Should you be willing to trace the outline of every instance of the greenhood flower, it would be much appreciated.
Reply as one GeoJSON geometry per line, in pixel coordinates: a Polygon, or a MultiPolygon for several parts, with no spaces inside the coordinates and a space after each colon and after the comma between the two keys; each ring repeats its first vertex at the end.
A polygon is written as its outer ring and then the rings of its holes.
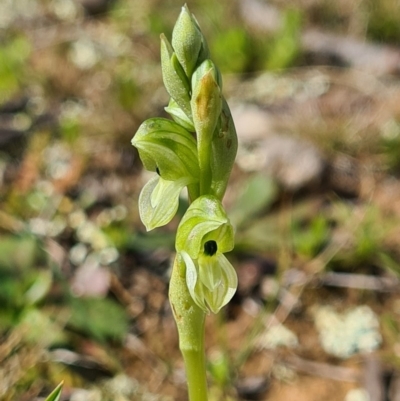
{"type": "Polygon", "coordinates": [[[138,149],[139,155],[146,169],[158,173],[142,189],[139,199],[139,211],[141,219],[148,231],[166,224],[173,218],[177,211],[180,191],[186,186],[198,182],[199,178],[199,171],[196,142],[192,135],[177,123],[163,118],[153,118],[144,122],[140,127],[132,140],[132,144],[138,149]]]}
{"type": "Polygon", "coordinates": [[[231,300],[237,288],[237,276],[235,270],[223,253],[233,250],[234,243],[234,236],[233,229],[220,201],[215,197],[208,195],[204,195],[195,200],[190,206],[184,216],[178,228],[176,240],[176,249],[179,256],[183,259],[186,266],[186,282],[190,293],[195,303],[204,311],[216,313],[231,300]]]}

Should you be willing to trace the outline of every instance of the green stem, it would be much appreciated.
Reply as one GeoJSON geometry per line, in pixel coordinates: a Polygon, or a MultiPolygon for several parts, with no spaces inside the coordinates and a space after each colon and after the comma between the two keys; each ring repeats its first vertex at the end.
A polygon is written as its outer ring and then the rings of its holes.
{"type": "Polygon", "coordinates": [[[198,152],[200,172],[200,193],[201,195],[210,193],[211,185],[212,181],[211,160],[211,143],[206,143],[199,138],[198,141],[199,142],[198,147],[198,152]]]}
{"type": "Polygon", "coordinates": [[[189,203],[193,202],[196,199],[200,196],[199,191],[199,184],[197,183],[193,183],[195,184],[189,184],[187,188],[188,188],[189,199],[189,203]]]}
{"type": "Polygon", "coordinates": [[[191,297],[187,287],[185,275],[185,264],[178,254],[175,259],[170,283],[169,298],[179,334],[179,344],[185,363],[187,378],[189,398],[190,401],[207,401],[207,390],[206,371],[204,341],[205,312],[198,307],[194,302],[191,297]]]}

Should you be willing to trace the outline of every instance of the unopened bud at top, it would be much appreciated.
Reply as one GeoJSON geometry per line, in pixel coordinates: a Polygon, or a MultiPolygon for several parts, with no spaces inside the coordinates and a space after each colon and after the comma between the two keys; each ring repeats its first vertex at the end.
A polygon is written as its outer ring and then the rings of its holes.
{"type": "Polygon", "coordinates": [[[183,8],[174,27],[172,35],[172,45],[179,61],[188,77],[190,78],[198,62],[198,56],[199,56],[203,41],[203,36],[197,23],[194,19],[186,4],[183,8]]]}

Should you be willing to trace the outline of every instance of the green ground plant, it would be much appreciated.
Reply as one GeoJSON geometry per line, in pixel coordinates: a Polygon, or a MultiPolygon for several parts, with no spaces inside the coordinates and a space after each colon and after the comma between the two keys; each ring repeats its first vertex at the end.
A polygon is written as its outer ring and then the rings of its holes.
{"type": "Polygon", "coordinates": [[[180,193],[186,186],[188,190],[189,206],[177,229],[175,246],[176,251],[169,291],[170,301],[179,333],[180,347],[185,362],[190,401],[203,401],[207,399],[206,367],[204,345],[204,319],[209,312],[216,313],[232,299],[237,287],[237,276],[235,270],[224,254],[234,248],[234,235],[233,228],[223,206],[222,201],[237,151],[237,136],[229,108],[222,94],[222,81],[220,72],[211,60],[206,41],[195,18],[185,4],[173,30],[171,44],[165,36],[161,34],[161,57],[163,80],[170,97],[169,105],[165,109],[173,119],[153,118],[145,121],[139,128],[131,143],[137,148],[144,167],[155,174],[143,188],[139,198],[139,210],[141,219],[148,231],[169,223],[177,212],[180,193]]]}
{"type": "Polygon", "coordinates": [[[49,395],[45,400],[46,401],[59,401],[59,398],[60,400],[63,384],[63,382],[61,382],[49,395]]]}

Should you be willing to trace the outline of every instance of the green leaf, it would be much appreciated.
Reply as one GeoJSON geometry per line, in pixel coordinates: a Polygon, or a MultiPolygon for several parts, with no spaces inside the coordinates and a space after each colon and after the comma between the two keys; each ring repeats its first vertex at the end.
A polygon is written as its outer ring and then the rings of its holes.
{"type": "Polygon", "coordinates": [[[127,332],[128,326],[128,319],[125,310],[118,304],[106,298],[71,298],[70,304],[71,308],[71,315],[69,325],[78,330],[100,341],[108,339],[117,340],[121,340],[127,332]]]}
{"type": "Polygon", "coordinates": [[[66,337],[62,326],[51,318],[46,312],[36,309],[26,308],[23,313],[20,319],[19,326],[23,328],[24,337],[30,344],[40,344],[44,347],[66,342],[66,337]]]}
{"type": "Polygon", "coordinates": [[[46,401],[59,401],[61,395],[62,389],[64,382],[61,382],[52,392],[45,400],[46,401]]]}
{"type": "Polygon", "coordinates": [[[243,30],[241,26],[221,30],[219,33],[214,39],[211,44],[212,54],[215,54],[215,60],[222,72],[237,73],[241,73],[245,72],[254,51],[254,47],[250,41],[251,38],[247,30],[243,30]]]}
{"type": "Polygon", "coordinates": [[[304,227],[304,222],[300,221],[294,222],[292,230],[292,238],[294,246],[297,252],[310,257],[316,256],[326,244],[328,240],[330,231],[328,222],[325,216],[320,215],[315,217],[304,227]]]}
{"type": "Polygon", "coordinates": [[[21,85],[21,81],[23,80],[25,63],[31,52],[31,46],[28,40],[23,36],[17,36],[7,42],[3,39],[0,43],[0,105],[16,92],[17,92],[21,85]]]}
{"type": "Polygon", "coordinates": [[[0,236],[0,271],[2,270],[6,271],[25,270],[32,266],[35,262],[39,249],[37,240],[32,236],[24,235],[26,236],[13,236],[10,235],[6,236],[0,236]]]}
{"type": "Polygon", "coordinates": [[[282,28],[278,31],[275,38],[272,42],[269,49],[268,54],[267,68],[273,70],[286,68],[292,64],[300,52],[300,34],[302,22],[302,15],[300,11],[296,9],[287,9],[284,14],[284,19],[282,28]]]}
{"type": "Polygon", "coordinates": [[[50,270],[41,270],[37,272],[34,281],[30,287],[26,292],[24,298],[27,305],[32,305],[42,300],[46,296],[50,289],[52,284],[52,274],[50,270]]]}
{"type": "Polygon", "coordinates": [[[252,218],[264,209],[266,209],[275,200],[278,193],[278,188],[274,181],[263,174],[256,174],[250,178],[230,211],[230,218],[236,227],[250,222],[252,218]]]}

